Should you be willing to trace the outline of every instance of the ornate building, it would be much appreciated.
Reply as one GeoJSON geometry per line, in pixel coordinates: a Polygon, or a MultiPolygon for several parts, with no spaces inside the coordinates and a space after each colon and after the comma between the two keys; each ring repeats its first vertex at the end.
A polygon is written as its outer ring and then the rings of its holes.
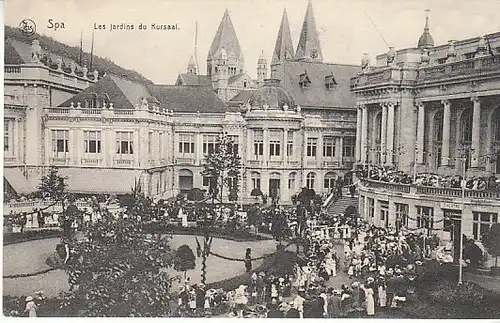
{"type": "MultiPolygon", "coordinates": [[[[431,173],[443,176],[448,175],[500,177],[500,32],[435,46],[431,35],[427,17],[424,31],[415,47],[398,50],[391,48],[384,54],[377,55],[375,65],[371,66],[367,53],[362,61],[362,72],[351,80],[351,91],[356,95],[357,109],[356,165],[368,165],[389,166],[410,174],[431,173]]],[[[479,239],[491,223],[497,222],[500,211],[500,195],[493,191],[463,190],[459,189],[395,184],[361,180],[360,185],[360,212],[362,216],[382,226],[394,225],[399,221],[404,221],[409,228],[434,230],[444,238],[450,238],[448,233],[458,229],[451,237],[458,237],[460,228],[469,238],[479,239]]]]}
{"type": "MultiPolygon", "coordinates": [[[[15,79],[24,86],[20,91],[19,121],[28,129],[34,123],[37,131],[18,140],[18,146],[39,148],[29,151],[37,160],[19,158],[10,162],[5,177],[8,186],[19,194],[33,188],[45,166],[58,165],[62,174],[68,176],[68,190],[77,193],[127,193],[137,179],[148,193],[154,196],[170,197],[193,188],[208,189],[208,180],[201,175],[205,154],[214,149],[217,136],[223,131],[234,138],[243,163],[240,201],[256,201],[249,194],[256,187],[267,195],[276,195],[282,203],[291,203],[291,196],[306,186],[320,193],[328,193],[338,178],[350,173],[354,162],[356,117],[355,100],[349,89],[349,81],[361,68],[354,66],[324,63],[312,7],[309,2],[297,50],[293,49],[286,10],[283,15],[270,67],[271,79],[267,78],[269,67],[263,53],[257,63],[257,80],[253,80],[244,72],[244,58],[227,10],[224,15],[207,56],[207,75],[200,75],[195,59],[190,59],[186,73],[180,74],[175,85],[159,85],[141,84],[119,76],[105,75],[96,82],[91,78],[64,75],[57,79],[51,76],[54,71],[41,62],[30,68],[25,62],[6,62],[6,71],[14,69],[20,73],[6,73],[6,93],[12,93],[15,79]],[[30,104],[26,98],[24,83],[49,82],[53,86],[66,81],[74,85],[61,99],[49,101],[35,96],[39,102],[30,104]],[[31,82],[31,68],[50,73],[31,82]],[[25,113],[36,111],[36,118],[27,120],[25,113]]],[[[10,126],[4,134],[9,138],[15,135],[10,126]]],[[[18,148],[8,147],[17,153],[18,148]]]]}

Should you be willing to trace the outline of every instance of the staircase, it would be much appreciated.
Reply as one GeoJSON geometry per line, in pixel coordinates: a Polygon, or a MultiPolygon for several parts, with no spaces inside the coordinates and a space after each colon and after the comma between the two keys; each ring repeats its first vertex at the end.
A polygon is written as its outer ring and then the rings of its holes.
{"type": "Polygon", "coordinates": [[[332,199],[328,205],[326,205],[326,211],[329,216],[335,215],[337,214],[344,213],[345,209],[350,205],[354,206],[357,211],[358,207],[358,196],[354,195],[356,196],[353,198],[349,196],[344,196],[337,199],[332,199]]]}

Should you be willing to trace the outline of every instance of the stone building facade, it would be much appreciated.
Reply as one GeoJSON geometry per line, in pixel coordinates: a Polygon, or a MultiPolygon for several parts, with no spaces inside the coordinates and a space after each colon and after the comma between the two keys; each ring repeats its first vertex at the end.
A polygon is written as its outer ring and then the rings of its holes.
{"type": "MultiPolygon", "coordinates": [[[[500,32],[435,46],[427,18],[424,31],[415,48],[396,50],[391,47],[387,53],[377,55],[375,64],[371,65],[367,53],[362,60],[362,72],[351,80],[351,90],[356,96],[357,107],[356,164],[360,166],[388,166],[408,174],[431,173],[442,176],[451,175],[463,176],[500,177],[500,32]]],[[[449,235],[454,230],[460,230],[470,238],[478,239],[492,223],[497,222],[500,211],[500,196],[498,192],[470,190],[436,187],[424,187],[360,180],[360,193],[359,210],[363,217],[383,226],[395,225],[401,220],[411,229],[433,230],[444,238],[459,237],[458,231],[449,235]],[[422,220],[431,217],[434,225],[422,220]]]]}

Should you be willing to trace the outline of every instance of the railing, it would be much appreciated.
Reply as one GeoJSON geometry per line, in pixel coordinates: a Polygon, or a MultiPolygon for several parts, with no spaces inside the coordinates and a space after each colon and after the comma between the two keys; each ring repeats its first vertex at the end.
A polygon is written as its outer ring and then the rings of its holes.
{"type": "Polygon", "coordinates": [[[339,167],[340,164],[339,161],[324,161],[323,164],[324,167],[335,167],[333,168],[339,167]]]}
{"type": "Polygon", "coordinates": [[[261,165],[261,161],[259,160],[249,160],[248,163],[249,167],[260,167],[261,165]]]}
{"type": "Polygon", "coordinates": [[[15,157],[5,157],[4,155],[4,163],[12,163],[16,162],[17,158],[15,157]]]}
{"type": "Polygon", "coordinates": [[[54,157],[50,159],[50,163],[56,165],[64,165],[68,163],[69,163],[69,158],[65,157],[54,157]]]}
{"type": "Polygon", "coordinates": [[[177,163],[182,164],[189,164],[194,165],[195,163],[195,158],[186,158],[182,157],[184,158],[177,158],[177,163]]]}
{"type": "Polygon", "coordinates": [[[85,114],[96,115],[101,114],[102,109],[83,109],[81,110],[83,114],[85,114]]]}
{"type": "Polygon", "coordinates": [[[121,109],[117,110],[113,110],[116,115],[134,115],[134,110],[130,109],[121,109]]]}
{"type": "Polygon", "coordinates": [[[133,160],[127,159],[115,159],[115,164],[119,166],[131,166],[133,162],[133,160]]]}
{"type": "Polygon", "coordinates": [[[70,109],[68,108],[49,108],[48,111],[49,113],[56,114],[68,114],[70,113],[70,109]]]}
{"type": "Polygon", "coordinates": [[[4,69],[4,73],[21,73],[21,67],[17,66],[5,66],[4,69]]]}
{"type": "Polygon", "coordinates": [[[98,158],[83,158],[81,161],[83,165],[96,165],[96,166],[101,164],[102,162],[102,160],[98,158]]]}
{"type": "Polygon", "coordinates": [[[288,161],[288,166],[291,167],[299,167],[300,165],[300,161],[288,161]]]}
{"type": "Polygon", "coordinates": [[[269,161],[268,163],[269,167],[281,167],[283,165],[283,161],[269,161]]]}
{"type": "Polygon", "coordinates": [[[449,63],[440,64],[442,65],[428,67],[422,70],[424,74],[423,79],[425,80],[447,78],[462,75],[468,75],[479,74],[493,70],[497,70],[500,71],[500,56],[499,55],[495,56],[478,57],[449,63]]]}
{"type": "Polygon", "coordinates": [[[318,161],[316,160],[308,160],[306,163],[307,166],[314,166],[318,164],[318,161]]]}
{"type": "Polygon", "coordinates": [[[409,193],[410,191],[410,185],[404,184],[400,184],[385,182],[369,180],[364,179],[362,182],[365,186],[373,188],[378,188],[390,191],[409,193]]]}
{"type": "MultiPolygon", "coordinates": [[[[427,186],[420,186],[408,184],[401,184],[362,179],[361,182],[363,186],[370,188],[376,188],[383,189],[387,191],[410,193],[411,190],[418,194],[435,196],[461,198],[462,196],[462,189],[458,188],[431,187],[427,186]]],[[[500,192],[465,189],[465,197],[469,198],[488,199],[500,199],[500,192]]]]}

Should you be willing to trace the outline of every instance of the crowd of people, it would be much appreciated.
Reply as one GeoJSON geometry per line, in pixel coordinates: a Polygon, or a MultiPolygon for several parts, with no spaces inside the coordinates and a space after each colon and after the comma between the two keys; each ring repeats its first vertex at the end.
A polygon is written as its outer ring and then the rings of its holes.
{"type": "Polygon", "coordinates": [[[398,171],[388,166],[366,166],[361,169],[357,170],[357,174],[358,178],[367,178],[373,180],[385,182],[405,184],[413,184],[419,186],[439,187],[448,188],[462,188],[464,184],[466,189],[477,190],[486,190],[500,192],[500,179],[494,176],[486,177],[473,176],[468,178],[464,181],[462,176],[454,175],[449,175],[445,176],[429,173],[422,173],[416,174],[414,180],[413,176],[402,171],[398,171]]]}

